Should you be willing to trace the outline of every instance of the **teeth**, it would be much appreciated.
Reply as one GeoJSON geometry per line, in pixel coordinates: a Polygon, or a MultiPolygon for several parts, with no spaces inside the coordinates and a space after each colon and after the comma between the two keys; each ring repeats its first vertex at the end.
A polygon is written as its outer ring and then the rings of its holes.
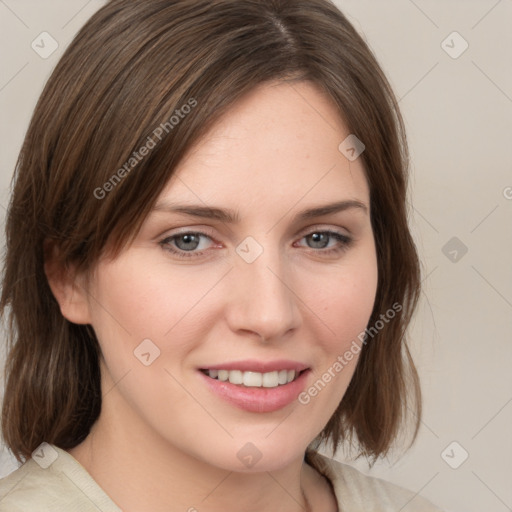
{"type": "Polygon", "coordinates": [[[243,385],[247,387],[257,387],[272,388],[292,382],[298,374],[295,370],[283,370],[264,373],[247,371],[243,372],[239,370],[205,370],[204,372],[212,378],[222,381],[237,385],[243,385]]]}
{"type": "Polygon", "coordinates": [[[272,371],[274,372],[269,372],[262,375],[262,381],[263,387],[276,387],[279,385],[279,381],[278,376],[279,372],[277,371],[272,371]]]}
{"type": "Polygon", "coordinates": [[[238,385],[243,383],[243,375],[241,371],[240,371],[234,370],[236,371],[232,371],[228,372],[229,383],[236,384],[238,385]]]}
{"type": "MultiPolygon", "coordinates": [[[[243,372],[243,382],[244,386],[249,387],[262,387],[263,376],[261,373],[255,372],[243,372]]],[[[236,373],[236,371],[234,372],[229,372],[232,373],[236,373]]]]}

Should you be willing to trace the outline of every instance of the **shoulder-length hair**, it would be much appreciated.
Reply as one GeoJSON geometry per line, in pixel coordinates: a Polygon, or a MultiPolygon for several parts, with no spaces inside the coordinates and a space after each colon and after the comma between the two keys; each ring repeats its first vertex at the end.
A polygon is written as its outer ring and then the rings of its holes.
{"type": "Polygon", "coordinates": [[[48,81],[36,107],[17,162],[6,226],[6,251],[0,313],[8,318],[8,354],[1,429],[5,441],[20,462],[44,441],[69,450],[84,440],[101,412],[100,347],[91,326],[71,324],[62,315],[47,281],[44,265],[47,243],[57,245],[61,268],[71,263],[78,271],[89,272],[107,250],[115,257],[136,235],[153,204],[185,153],[236,101],[258,85],[277,80],[307,80],[319,86],[333,102],[346,126],[367,147],[361,156],[370,190],[371,216],[378,261],[378,288],[369,327],[380,321],[382,327],[363,346],[355,373],[340,405],[316,440],[330,442],[335,452],[339,442],[357,440],[359,454],[375,459],[387,453],[405,424],[407,408],[415,412],[413,442],[420,426],[421,404],[419,381],[404,335],[418,300],[420,285],[418,256],[408,227],[406,201],[408,157],[404,127],[396,99],[372,52],[344,15],[328,0],[111,0],[87,22],[64,53],[48,81]],[[399,304],[402,310],[392,321],[382,322],[381,315],[399,304]],[[142,159],[135,156],[142,147],[150,148],[149,138],[154,144],[142,159]]]}

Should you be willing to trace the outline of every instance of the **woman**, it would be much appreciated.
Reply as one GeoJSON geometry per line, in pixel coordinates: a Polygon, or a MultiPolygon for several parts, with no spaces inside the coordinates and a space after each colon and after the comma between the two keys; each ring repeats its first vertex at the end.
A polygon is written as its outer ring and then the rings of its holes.
{"type": "Polygon", "coordinates": [[[2,424],[4,440],[23,466],[0,483],[0,510],[211,511],[227,509],[284,511],[437,510],[432,504],[399,487],[364,475],[314,451],[322,441],[336,449],[342,441],[373,461],[387,453],[404,425],[406,407],[415,410],[414,440],[422,413],[418,377],[403,337],[419,294],[419,267],[406,216],[407,156],[402,123],[395,98],[371,52],[343,15],[328,0],[111,0],[91,18],[66,51],[40,97],[19,158],[7,224],[7,248],[1,309],[9,307],[10,341],[2,424]]]}

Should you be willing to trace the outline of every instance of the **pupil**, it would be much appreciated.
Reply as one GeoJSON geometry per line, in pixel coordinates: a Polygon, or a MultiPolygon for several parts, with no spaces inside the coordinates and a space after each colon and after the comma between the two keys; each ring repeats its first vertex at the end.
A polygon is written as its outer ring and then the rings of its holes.
{"type": "Polygon", "coordinates": [[[176,240],[176,244],[180,250],[192,250],[196,249],[199,243],[199,237],[194,234],[188,234],[180,236],[176,240]]]}
{"type": "Polygon", "coordinates": [[[310,237],[314,248],[324,248],[328,245],[328,241],[329,237],[326,233],[314,233],[310,235],[310,237]]]}

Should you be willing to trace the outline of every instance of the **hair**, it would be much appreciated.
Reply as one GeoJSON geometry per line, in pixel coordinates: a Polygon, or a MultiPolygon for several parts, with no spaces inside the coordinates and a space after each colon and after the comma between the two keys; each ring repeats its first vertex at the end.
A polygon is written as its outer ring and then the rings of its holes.
{"type": "Polygon", "coordinates": [[[404,124],[392,89],[368,46],[348,20],[329,0],[111,0],[84,25],[58,62],[37,103],[15,169],[12,194],[6,221],[6,246],[0,314],[8,317],[5,389],[2,412],[2,434],[7,445],[19,461],[26,459],[44,441],[69,450],[84,440],[101,412],[100,346],[90,325],[75,325],[64,318],[50,288],[44,266],[48,242],[58,247],[57,262],[63,268],[72,264],[79,272],[90,272],[103,254],[117,255],[133,240],[153,205],[183,156],[235,102],[259,85],[276,81],[310,81],[328,96],[348,129],[366,145],[362,160],[370,192],[371,220],[377,252],[378,282],[374,306],[368,326],[374,326],[384,312],[400,304],[401,312],[364,343],[354,375],[342,400],[316,441],[331,443],[334,453],[340,443],[357,441],[358,453],[374,460],[387,453],[407,422],[407,408],[414,412],[413,444],[418,432],[421,415],[421,395],[418,375],[406,343],[405,333],[420,296],[420,270],[416,249],[408,227],[406,199],[409,161],[404,124]],[[140,162],[134,155],[151,140],[154,146],[140,162]]]}

